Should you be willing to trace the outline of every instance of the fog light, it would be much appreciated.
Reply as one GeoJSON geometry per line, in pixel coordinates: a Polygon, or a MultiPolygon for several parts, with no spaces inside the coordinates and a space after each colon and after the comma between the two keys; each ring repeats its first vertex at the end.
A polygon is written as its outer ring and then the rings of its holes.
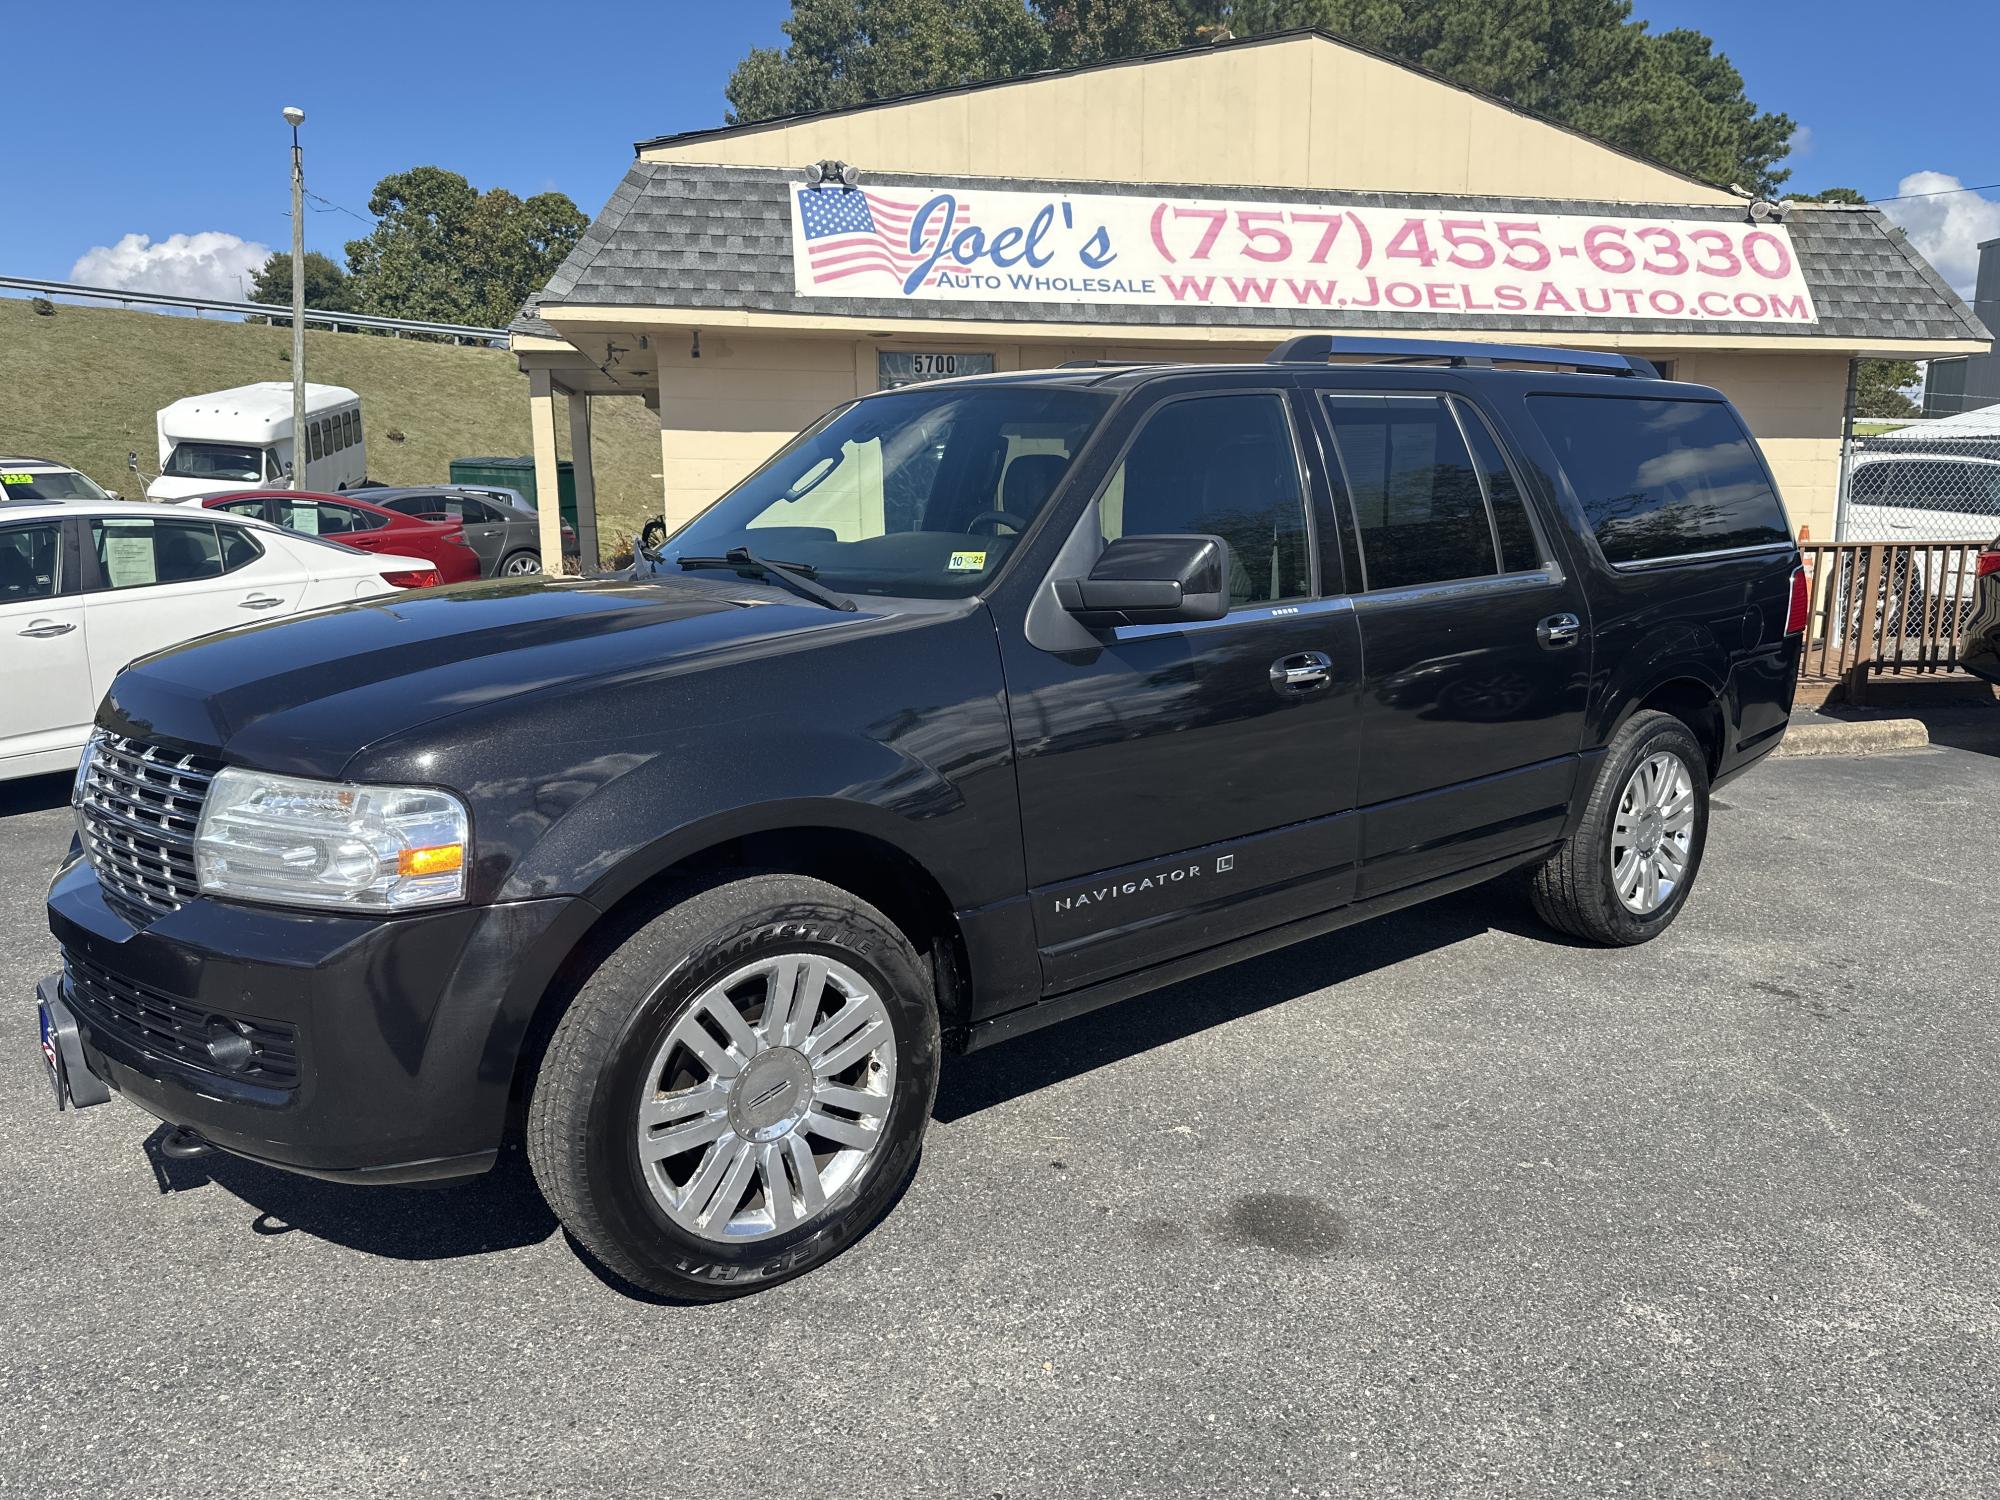
{"type": "Polygon", "coordinates": [[[208,1023],[208,1035],[207,1050],[213,1062],[219,1067],[232,1072],[245,1071],[254,1062],[255,1050],[249,1038],[230,1022],[220,1017],[211,1017],[208,1023]]]}

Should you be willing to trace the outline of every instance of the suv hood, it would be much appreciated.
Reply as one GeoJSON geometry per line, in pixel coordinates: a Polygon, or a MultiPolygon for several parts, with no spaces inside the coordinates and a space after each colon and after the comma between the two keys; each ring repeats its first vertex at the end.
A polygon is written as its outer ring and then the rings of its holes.
{"type": "Polygon", "coordinates": [[[116,678],[98,720],[117,733],[220,751],[224,760],[282,773],[332,777],[365,746],[436,719],[515,696],[593,681],[630,681],[736,645],[852,625],[877,615],[836,613],[755,585],[732,586],[675,579],[560,581],[535,578],[492,581],[380,598],[214,634],[138,660],[116,678]]]}

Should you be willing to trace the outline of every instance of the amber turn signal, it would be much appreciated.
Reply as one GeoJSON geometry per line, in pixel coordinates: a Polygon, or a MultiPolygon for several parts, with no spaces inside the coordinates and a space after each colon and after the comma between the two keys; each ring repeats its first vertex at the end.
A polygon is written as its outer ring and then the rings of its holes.
{"type": "Polygon", "coordinates": [[[398,876],[420,876],[454,872],[462,868],[464,850],[461,844],[445,845],[403,850],[399,852],[397,870],[398,876]]]}

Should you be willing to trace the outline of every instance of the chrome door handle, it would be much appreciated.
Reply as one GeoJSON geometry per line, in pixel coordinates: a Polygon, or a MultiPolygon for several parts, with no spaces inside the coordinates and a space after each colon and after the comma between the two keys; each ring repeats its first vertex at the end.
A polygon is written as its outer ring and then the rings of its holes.
{"type": "Polygon", "coordinates": [[[48,638],[65,634],[75,630],[74,622],[64,623],[48,621],[36,621],[18,632],[20,636],[35,638],[48,638]]]}
{"type": "Polygon", "coordinates": [[[240,608],[261,610],[279,606],[283,603],[283,599],[261,595],[254,595],[241,602],[240,608]]]}
{"type": "Polygon", "coordinates": [[[1314,691],[1327,685],[1332,669],[1332,659],[1323,652],[1307,651],[1280,658],[1270,667],[1270,679],[1273,689],[1281,694],[1295,695],[1314,691]]]}
{"type": "Polygon", "coordinates": [[[1577,614],[1561,613],[1545,618],[1536,625],[1536,632],[1539,643],[1544,649],[1561,649],[1574,646],[1581,637],[1581,622],[1577,614]]]}

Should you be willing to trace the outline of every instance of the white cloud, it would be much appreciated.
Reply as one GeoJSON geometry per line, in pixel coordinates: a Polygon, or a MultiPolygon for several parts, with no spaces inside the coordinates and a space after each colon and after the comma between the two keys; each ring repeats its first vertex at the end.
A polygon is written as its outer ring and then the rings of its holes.
{"type": "Polygon", "coordinates": [[[1969,299],[1973,293],[1981,241],[2000,237],[2000,202],[1963,190],[1961,179],[1941,172],[1920,171],[1902,178],[1895,191],[1904,201],[1883,203],[1883,212],[1905,231],[1913,245],[1961,295],[1969,299]]]}
{"type": "Polygon", "coordinates": [[[1789,140],[1789,154],[1793,157],[1805,157],[1813,152],[1815,144],[1815,137],[1812,128],[1805,124],[1798,124],[1789,140]]]}
{"type": "Polygon", "coordinates": [[[160,293],[228,300],[245,300],[248,295],[247,276],[253,276],[272,253],[268,246],[224,232],[209,231],[192,234],[175,234],[155,243],[145,234],[128,233],[114,245],[91,247],[72,267],[69,280],[80,283],[160,293]]]}

